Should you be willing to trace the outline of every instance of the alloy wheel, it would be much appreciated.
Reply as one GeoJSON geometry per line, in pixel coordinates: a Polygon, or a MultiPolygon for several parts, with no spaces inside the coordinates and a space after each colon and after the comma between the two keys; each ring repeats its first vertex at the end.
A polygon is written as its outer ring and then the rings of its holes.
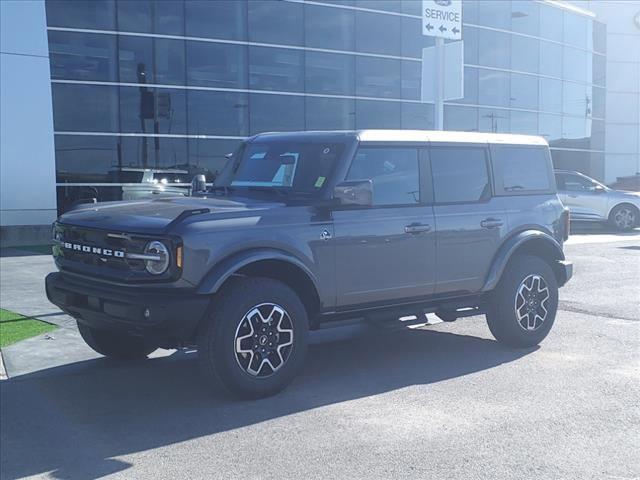
{"type": "Polygon", "coordinates": [[[293,324],[289,315],[284,308],[279,305],[271,303],[263,303],[252,308],[244,316],[237,327],[235,337],[235,353],[238,364],[244,372],[254,377],[264,378],[273,375],[285,365],[292,352],[294,337],[293,324]]]}
{"type": "Polygon", "coordinates": [[[531,274],[524,279],[519,286],[516,294],[515,303],[515,311],[517,320],[521,328],[527,331],[534,331],[541,327],[548,315],[548,310],[546,304],[550,297],[550,293],[547,284],[542,276],[535,274],[531,274]]]}
{"type": "Polygon", "coordinates": [[[635,217],[635,213],[630,207],[624,207],[617,210],[614,215],[614,221],[616,226],[621,229],[625,229],[632,228],[635,224],[636,219],[635,217]]]}

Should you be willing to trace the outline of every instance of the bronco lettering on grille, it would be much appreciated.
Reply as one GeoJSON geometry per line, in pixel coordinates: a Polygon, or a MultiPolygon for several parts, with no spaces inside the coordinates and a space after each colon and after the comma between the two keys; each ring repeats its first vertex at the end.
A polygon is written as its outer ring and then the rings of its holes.
{"type": "Polygon", "coordinates": [[[77,244],[68,242],[64,242],[62,246],[66,249],[85,253],[89,253],[99,255],[104,257],[108,257],[125,258],[125,252],[120,250],[116,250],[90,246],[86,245],[77,244]]]}

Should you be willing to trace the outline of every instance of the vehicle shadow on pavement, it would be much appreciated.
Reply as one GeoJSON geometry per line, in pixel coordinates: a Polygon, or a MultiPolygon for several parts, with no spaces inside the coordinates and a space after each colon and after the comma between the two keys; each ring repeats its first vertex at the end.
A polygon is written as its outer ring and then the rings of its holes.
{"type": "Polygon", "coordinates": [[[304,370],[288,389],[273,397],[255,401],[240,401],[230,398],[219,388],[205,385],[197,367],[196,353],[177,353],[172,356],[131,364],[123,364],[104,359],[90,360],[13,378],[0,383],[1,419],[1,475],[3,479],[12,479],[49,472],[55,478],[66,479],[99,477],[128,469],[133,465],[113,458],[235,429],[324,406],[383,393],[413,385],[426,385],[488,369],[516,360],[537,349],[511,350],[492,340],[431,330],[382,332],[352,340],[312,346],[304,370]]]}

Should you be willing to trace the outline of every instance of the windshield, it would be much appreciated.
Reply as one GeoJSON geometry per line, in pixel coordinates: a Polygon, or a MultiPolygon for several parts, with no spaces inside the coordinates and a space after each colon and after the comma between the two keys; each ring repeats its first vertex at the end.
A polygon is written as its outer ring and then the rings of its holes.
{"type": "Polygon", "coordinates": [[[310,195],[320,192],[325,185],[344,149],[344,145],[337,143],[295,142],[282,141],[275,142],[271,142],[246,144],[244,149],[239,150],[240,158],[236,158],[231,169],[216,185],[235,187],[243,187],[259,189],[275,189],[310,195]]]}

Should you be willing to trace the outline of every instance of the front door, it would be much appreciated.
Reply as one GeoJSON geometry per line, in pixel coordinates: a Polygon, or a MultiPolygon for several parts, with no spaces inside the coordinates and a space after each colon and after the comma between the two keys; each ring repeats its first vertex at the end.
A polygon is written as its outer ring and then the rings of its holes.
{"type": "Polygon", "coordinates": [[[373,206],[338,209],[333,214],[335,233],[337,304],[339,308],[381,302],[398,301],[427,295],[433,293],[435,282],[435,225],[432,207],[425,202],[420,173],[427,165],[418,147],[400,146],[361,146],[356,154],[345,180],[373,180],[373,206]]]}
{"type": "Polygon", "coordinates": [[[557,173],[556,178],[559,196],[564,205],[570,210],[572,218],[584,220],[601,220],[606,217],[607,211],[607,198],[603,188],[598,188],[598,184],[587,177],[572,173],[557,173]]]}
{"type": "Polygon", "coordinates": [[[487,147],[478,145],[450,144],[452,145],[433,146],[430,151],[430,158],[434,195],[434,209],[437,227],[437,276],[436,293],[475,292],[482,288],[495,254],[507,229],[507,221],[505,207],[505,198],[492,197],[487,147]]]}

